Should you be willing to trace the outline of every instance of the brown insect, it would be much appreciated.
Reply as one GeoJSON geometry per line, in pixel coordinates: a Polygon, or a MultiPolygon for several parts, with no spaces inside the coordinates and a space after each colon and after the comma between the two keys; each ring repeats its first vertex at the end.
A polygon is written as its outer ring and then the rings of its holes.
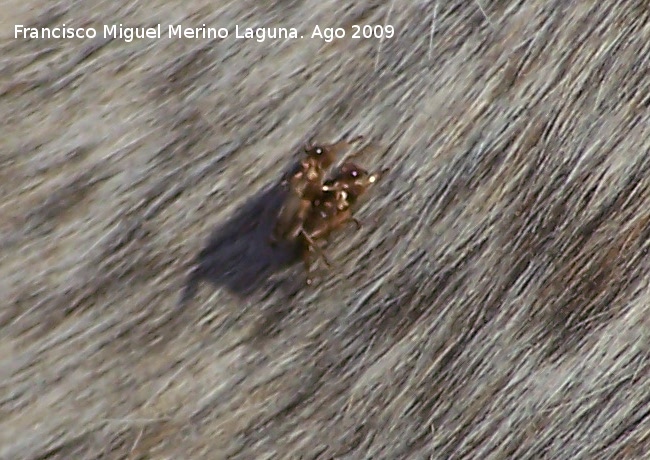
{"type": "Polygon", "coordinates": [[[295,170],[288,179],[284,179],[281,184],[289,189],[289,193],[278,215],[271,239],[272,244],[281,239],[291,241],[295,240],[301,230],[304,221],[312,208],[312,203],[321,196],[325,175],[336,159],[337,154],[343,149],[364,138],[360,135],[349,141],[344,140],[331,144],[315,144],[311,141],[307,142],[304,147],[305,156],[299,161],[295,170]]]}
{"type": "Polygon", "coordinates": [[[358,231],[362,226],[361,222],[353,216],[352,209],[362,195],[388,171],[387,169],[374,173],[370,173],[351,161],[346,161],[339,168],[336,175],[331,179],[325,182],[322,187],[322,195],[313,202],[303,222],[298,234],[301,245],[301,253],[307,276],[307,285],[313,282],[311,275],[312,271],[311,258],[314,252],[331,269],[331,264],[323,252],[321,247],[329,238],[332,233],[350,222],[354,223],[358,231]]]}

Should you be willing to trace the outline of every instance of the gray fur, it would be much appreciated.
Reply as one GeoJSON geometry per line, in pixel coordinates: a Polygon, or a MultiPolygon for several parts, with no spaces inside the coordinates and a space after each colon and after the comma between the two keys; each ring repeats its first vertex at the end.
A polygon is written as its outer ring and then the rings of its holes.
{"type": "Polygon", "coordinates": [[[132,41],[95,39],[33,40],[5,38],[0,45],[0,115],[0,455],[1,459],[206,458],[637,459],[650,451],[649,225],[650,219],[650,25],[647,1],[526,1],[374,2],[294,1],[188,2],[47,1],[17,2],[1,25],[5,37],[16,23],[35,26],[124,24],[298,27],[304,40],[136,39],[132,41]],[[305,288],[303,268],[284,251],[270,249],[264,240],[282,196],[275,185],[310,136],[327,141],[363,133],[370,145],[359,161],[371,170],[391,167],[356,213],[365,227],[340,231],[325,251],[337,267],[329,273],[320,265],[314,288],[305,288]],[[308,38],[313,26],[332,27],[388,23],[398,31],[393,39],[338,39],[331,42],[308,38]]]}

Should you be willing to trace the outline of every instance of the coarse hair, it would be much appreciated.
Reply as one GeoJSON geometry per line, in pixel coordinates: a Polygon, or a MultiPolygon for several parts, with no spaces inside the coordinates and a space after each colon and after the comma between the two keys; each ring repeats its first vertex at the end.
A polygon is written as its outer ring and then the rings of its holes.
{"type": "Polygon", "coordinates": [[[298,29],[299,37],[263,40],[239,38],[139,38],[3,39],[1,48],[0,121],[0,459],[231,458],[637,459],[650,452],[649,262],[650,202],[650,12],[646,1],[505,0],[398,2],[275,1],[271,2],[167,1],[145,6],[128,1],[56,0],[38,9],[13,8],[2,27],[104,27],[107,23],[135,27],[282,27],[298,29]],[[363,224],[340,229],[324,249],[334,267],[317,265],[314,284],[307,287],[302,264],[266,241],[282,196],[277,184],[309,137],[328,143],[360,134],[366,138],[359,162],[369,170],[390,168],[354,214],[363,224]],[[327,41],[310,35],[314,28],[344,28],[346,36],[327,41]],[[354,38],[355,25],[373,25],[371,38],[354,38]]]}

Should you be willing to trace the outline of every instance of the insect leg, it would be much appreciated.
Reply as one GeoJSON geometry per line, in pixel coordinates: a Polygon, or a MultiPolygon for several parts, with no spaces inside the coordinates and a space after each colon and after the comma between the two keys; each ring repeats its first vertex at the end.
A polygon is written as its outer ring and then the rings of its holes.
{"type": "Polygon", "coordinates": [[[300,232],[305,239],[309,248],[315,252],[323,261],[327,266],[327,267],[331,268],[331,264],[328,259],[325,255],[322,250],[310,236],[301,228],[300,232]]]}
{"type": "Polygon", "coordinates": [[[311,266],[311,252],[309,246],[302,247],[302,258],[305,269],[306,275],[306,284],[311,285],[313,280],[311,273],[312,273],[311,266]]]}

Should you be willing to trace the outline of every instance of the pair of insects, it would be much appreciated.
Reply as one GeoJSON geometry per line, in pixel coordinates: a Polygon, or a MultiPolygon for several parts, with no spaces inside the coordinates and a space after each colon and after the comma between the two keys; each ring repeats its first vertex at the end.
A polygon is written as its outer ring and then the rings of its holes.
{"type": "Polygon", "coordinates": [[[335,162],[339,152],[364,139],[361,135],[349,141],[341,141],[331,144],[314,144],[310,141],[305,144],[303,156],[288,179],[282,180],[282,185],[290,190],[278,215],[271,240],[274,244],[279,240],[298,242],[307,275],[307,285],[312,283],[311,257],[314,253],[330,268],[331,264],[322,250],[322,246],[333,232],[351,222],[361,229],[361,223],[353,216],[352,209],[359,199],[387,170],[371,173],[352,161],[359,152],[347,156],[336,169],[331,178],[326,176],[335,162]]]}

